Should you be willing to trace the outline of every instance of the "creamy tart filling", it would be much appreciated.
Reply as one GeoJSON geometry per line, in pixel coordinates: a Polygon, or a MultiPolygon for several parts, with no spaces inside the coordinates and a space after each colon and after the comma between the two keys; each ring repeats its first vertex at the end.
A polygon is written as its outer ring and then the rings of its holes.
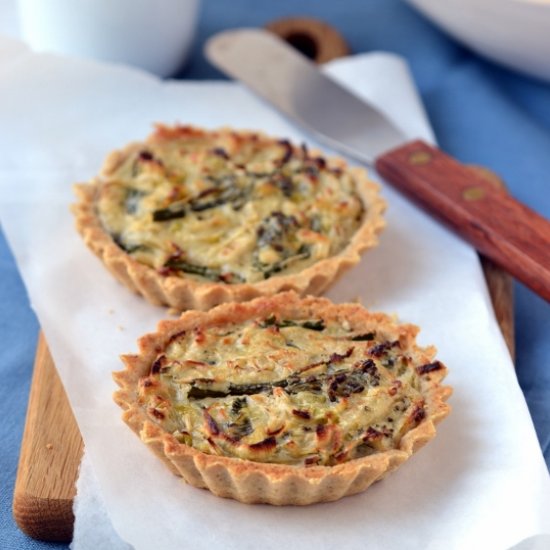
{"type": "Polygon", "coordinates": [[[167,344],[156,356],[147,375],[140,379],[138,401],[151,420],[179,441],[205,453],[265,462],[307,466],[320,465],[330,466],[399,447],[401,437],[421,423],[426,415],[422,386],[426,376],[445,368],[439,361],[425,362],[425,350],[411,346],[406,333],[378,326],[375,320],[357,330],[344,320],[314,316],[291,318],[279,313],[236,322],[185,330],[172,336],[167,344]]]}
{"type": "Polygon", "coordinates": [[[306,147],[295,147],[285,140],[279,141],[251,134],[203,132],[184,127],[176,130],[161,127],[147,142],[131,147],[104,171],[96,199],[97,214],[104,228],[121,248],[134,259],[153,268],[162,275],[176,275],[230,284],[259,282],[278,274],[292,274],[342,251],[360,226],[368,207],[360,200],[354,173],[309,152],[306,147]]]}

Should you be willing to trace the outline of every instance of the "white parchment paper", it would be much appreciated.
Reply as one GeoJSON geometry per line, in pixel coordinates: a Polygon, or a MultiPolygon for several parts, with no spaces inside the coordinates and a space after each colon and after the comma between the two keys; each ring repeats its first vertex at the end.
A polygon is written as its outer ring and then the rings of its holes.
{"type": "MultiPolygon", "coordinates": [[[[136,350],[136,340],[168,313],[148,304],[119,285],[87,249],[75,231],[68,208],[73,199],[71,184],[94,176],[108,151],[148,134],[154,121],[193,123],[208,127],[224,125],[259,129],[295,140],[309,140],[265,105],[236,84],[226,83],[161,82],[141,72],[126,68],[29,53],[16,42],[5,40],[0,41],[0,217],[73,407],[108,515],[119,535],[137,549],[216,548],[385,549],[506,549],[529,537],[550,533],[550,481],[527,409],[494,317],[475,252],[387,187],[383,191],[389,204],[388,225],[377,249],[366,254],[361,264],[339,281],[327,295],[339,302],[359,297],[369,308],[397,313],[402,320],[422,325],[421,344],[435,343],[450,370],[448,381],[455,389],[452,414],[440,427],[437,438],[393,475],[361,494],[338,502],[299,508],[243,505],[185,485],[172,475],[120,420],[120,411],[112,401],[111,371],[122,368],[117,355],[136,350]]],[[[334,63],[329,72],[385,109],[410,136],[432,136],[402,60],[392,56],[374,53],[334,63]]]]}

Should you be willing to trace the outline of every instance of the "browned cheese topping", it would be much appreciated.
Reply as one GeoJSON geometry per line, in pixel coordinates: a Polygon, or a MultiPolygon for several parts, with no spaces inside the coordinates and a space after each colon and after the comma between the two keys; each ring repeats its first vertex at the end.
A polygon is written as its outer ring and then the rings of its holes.
{"type": "Polygon", "coordinates": [[[155,136],[140,146],[132,147],[103,177],[96,205],[101,223],[118,245],[136,260],[153,268],[163,275],[182,275],[230,284],[258,282],[279,274],[295,273],[318,261],[335,255],[345,248],[362,221],[366,208],[360,200],[353,171],[329,163],[323,158],[311,155],[305,147],[294,147],[286,140],[279,141],[252,134],[203,132],[189,128],[170,129],[161,127],[155,136]]]}
{"type": "Polygon", "coordinates": [[[422,364],[404,334],[394,330],[386,333],[374,324],[357,330],[345,322],[318,318],[288,319],[273,316],[183,332],[174,336],[152,364],[149,375],[141,380],[139,400],[151,419],[182,442],[203,452],[263,462],[310,465],[333,465],[397,447],[402,437],[421,422],[425,415],[425,402],[421,391],[424,377],[444,366],[438,362],[422,364]]]}

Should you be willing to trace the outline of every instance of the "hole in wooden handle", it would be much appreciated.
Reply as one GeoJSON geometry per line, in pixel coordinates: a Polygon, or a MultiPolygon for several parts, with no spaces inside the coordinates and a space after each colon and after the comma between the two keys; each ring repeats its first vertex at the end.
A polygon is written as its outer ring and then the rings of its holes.
{"type": "Polygon", "coordinates": [[[331,26],[319,20],[312,18],[287,18],[277,20],[267,24],[265,28],[277,35],[316,63],[324,63],[334,59],[348,55],[350,52],[349,48],[342,35],[331,26]]]}
{"type": "Polygon", "coordinates": [[[301,32],[292,32],[285,38],[288,43],[307,57],[313,60],[315,60],[318,54],[319,45],[316,41],[314,37],[309,34],[301,32]]]}

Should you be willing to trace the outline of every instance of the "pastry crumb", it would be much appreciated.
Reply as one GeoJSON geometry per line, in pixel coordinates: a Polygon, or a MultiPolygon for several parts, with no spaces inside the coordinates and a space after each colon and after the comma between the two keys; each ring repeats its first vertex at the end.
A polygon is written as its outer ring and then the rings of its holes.
{"type": "Polygon", "coordinates": [[[53,449],[53,444],[51,443],[47,443],[46,445],[46,449],[51,450],[53,449]]]}

